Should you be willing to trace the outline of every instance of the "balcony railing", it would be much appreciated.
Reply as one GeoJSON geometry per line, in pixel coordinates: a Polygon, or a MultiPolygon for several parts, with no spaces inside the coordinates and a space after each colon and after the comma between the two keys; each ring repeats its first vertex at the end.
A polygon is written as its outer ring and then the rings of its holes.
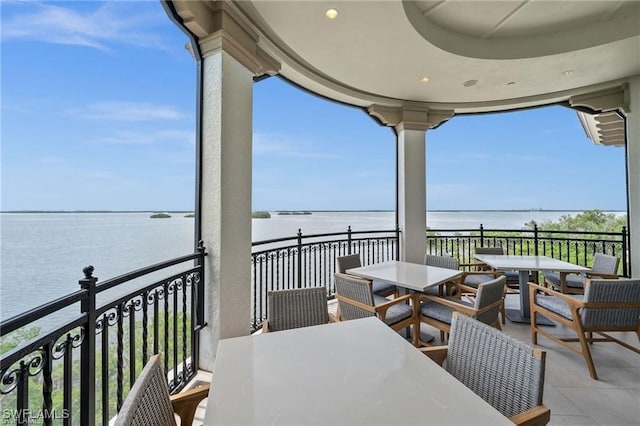
{"type": "Polygon", "coordinates": [[[179,392],[194,376],[198,368],[198,332],[203,325],[204,275],[204,249],[201,244],[197,252],[150,266],[98,283],[91,266],[84,269],[85,277],[79,281],[80,290],[3,322],[0,326],[0,337],[5,350],[0,359],[0,405],[4,422],[19,424],[107,424],[120,408],[128,391],[151,354],[161,353],[171,393],[179,392]],[[52,323],[51,316],[73,307],[80,308],[44,334],[40,332],[41,324],[52,323]],[[101,304],[99,294],[104,293],[111,301],[101,304]],[[16,336],[28,336],[27,341],[16,336]]]}
{"type": "MultiPolygon", "coordinates": [[[[252,257],[252,312],[251,332],[257,330],[267,316],[266,293],[271,290],[326,286],[329,299],[334,293],[333,273],[336,269],[336,258],[345,254],[360,253],[364,265],[399,258],[398,230],[386,231],[352,231],[350,226],[345,233],[303,235],[300,230],[296,236],[254,242],[252,257]]],[[[590,266],[594,253],[598,252],[617,256],[621,259],[619,275],[629,276],[628,234],[625,228],[618,232],[542,231],[535,226],[532,230],[510,230],[486,229],[481,225],[475,229],[431,229],[427,231],[426,252],[432,254],[447,254],[459,258],[462,263],[471,263],[473,259],[473,248],[479,246],[503,247],[506,254],[521,255],[543,255],[584,266],[590,266]]]]}
{"type": "Polygon", "coordinates": [[[621,232],[560,231],[548,230],[541,230],[536,226],[529,230],[507,230],[485,229],[481,223],[480,228],[472,229],[430,229],[427,233],[427,253],[434,254],[442,254],[446,253],[460,259],[461,263],[471,263],[473,259],[473,248],[478,246],[497,247],[503,247],[505,254],[518,255],[543,255],[579,265],[589,267],[594,254],[598,252],[620,257],[620,264],[618,274],[622,276],[630,276],[629,268],[628,235],[626,228],[622,227],[621,232]]]}
{"type": "Polygon", "coordinates": [[[336,257],[360,252],[363,265],[399,259],[398,230],[352,231],[350,226],[346,232],[304,235],[300,229],[296,236],[254,242],[251,259],[252,275],[252,307],[253,313],[251,325],[252,332],[260,328],[267,315],[266,292],[273,290],[326,286],[329,298],[335,293],[333,274],[337,269],[336,257]]]}

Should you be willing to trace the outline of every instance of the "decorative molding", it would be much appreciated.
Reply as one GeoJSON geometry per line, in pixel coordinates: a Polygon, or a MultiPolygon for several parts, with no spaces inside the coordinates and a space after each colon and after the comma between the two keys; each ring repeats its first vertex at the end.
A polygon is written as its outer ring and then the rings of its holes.
{"type": "Polygon", "coordinates": [[[183,20],[185,26],[198,37],[203,57],[207,57],[221,50],[226,52],[257,76],[265,74],[275,75],[280,71],[280,63],[271,57],[262,49],[258,45],[258,34],[252,30],[226,1],[199,2],[186,0],[175,0],[174,4],[177,12],[183,20]]]}
{"type": "Polygon", "coordinates": [[[595,92],[578,95],[570,97],[569,102],[572,107],[585,107],[595,112],[606,112],[620,110],[626,113],[630,112],[629,105],[629,84],[625,84],[595,92]]]}
{"type": "Polygon", "coordinates": [[[404,130],[421,130],[425,131],[436,127],[451,118],[454,114],[454,110],[436,110],[401,107],[391,107],[375,104],[368,107],[369,114],[377,118],[386,125],[392,127],[400,127],[404,130]]]}

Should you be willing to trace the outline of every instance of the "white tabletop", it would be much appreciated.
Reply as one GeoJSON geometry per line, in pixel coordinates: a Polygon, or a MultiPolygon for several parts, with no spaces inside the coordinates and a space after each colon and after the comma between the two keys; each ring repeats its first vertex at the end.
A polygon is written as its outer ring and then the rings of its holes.
{"type": "Polygon", "coordinates": [[[500,270],[515,270],[538,271],[578,272],[584,272],[591,269],[545,256],[499,255],[475,255],[475,259],[487,264],[491,267],[500,270]]]}
{"type": "Polygon", "coordinates": [[[424,291],[428,288],[438,285],[459,277],[462,273],[461,271],[412,263],[396,261],[389,261],[366,266],[346,270],[346,272],[350,274],[374,280],[380,280],[392,283],[405,288],[417,291],[424,291]]]}
{"type": "Polygon", "coordinates": [[[222,340],[219,344],[205,417],[204,425],[250,424],[392,425],[415,424],[450,425],[494,425],[511,424],[508,419],[438,366],[378,319],[373,317],[318,326],[222,340]]]}

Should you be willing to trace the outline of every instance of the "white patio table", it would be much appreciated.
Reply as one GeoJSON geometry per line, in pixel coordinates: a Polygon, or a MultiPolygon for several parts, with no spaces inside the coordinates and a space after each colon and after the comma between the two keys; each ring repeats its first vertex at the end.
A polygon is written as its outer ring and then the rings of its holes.
{"type": "Polygon", "coordinates": [[[406,289],[423,292],[429,288],[445,283],[462,275],[461,271],[413,263],[398,261],[388,261],[356,268],[348,269],[346,273],[370,279],[390,282],[406,289]]]}
{"type": "MultiPolygon", "coordinates": [[[[434,287],[452,280],[462,275],[461,271],[456,270],[400,261],[388,261],[350,269],[345,272],[353,275],[373,280],[379,280],[392,283],[406,290],[425,292],[429,287],[434,287]]],[[[421,340],[424,342],[429,342],[433,340],[435,336],[421,330],[421,340]]],[[[408,328],[405,335],[409,335],[408,328]]]]}
{"type": "Polygon", "coordinates": [[[360,319],[258,335],[220,340],[218,347],[212,383],[205,415],[204,425],[306,425],[310,424],[325,425],[409,425],[422,424],[445,425],[504,425],[512,423],[486,402],[406,341],[377,318],[360,319]]]}
{"type": "MultiPolygon", "coordinates": [[[[520,309],[506,309],[506,315],[512,322],[523,323],[530,323],[530,306],[528,284],[530,270],[532,271],[584,272],[589,271],[589,269],[581,266],[544,256],[508,255],[475,255],[475,259],[497,270],[519,270],[520,309]]],[[[542,317],[538,316],[538,323],[546,325],[553,325],[553,323],[542,317]]]]}

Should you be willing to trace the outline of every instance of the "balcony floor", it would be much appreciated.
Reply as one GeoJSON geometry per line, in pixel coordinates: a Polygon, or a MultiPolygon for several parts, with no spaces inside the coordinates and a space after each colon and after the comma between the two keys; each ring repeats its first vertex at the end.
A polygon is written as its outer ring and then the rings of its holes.
{"type": "MultiPolygon", "coordinates": [[[[591,348],[599,380],[591,380],[584,359],[579,355],[551,341],[543,336],[538,336],[539,348],[547,352],[544,402],[551,410],[551,418],[550,425],[577,425],[584,426],[607,425],[640,425],[640,355],[613,343],[595,343],[591,348]]],[[[526,324],[518,324],[508,321],[503,327],[504,332],[530,345],[530,326],[526,324]]],[[[635,346],[640,345],[633,333],[617,333],[616,336],[635,346]]],[[[507,295],[507,308],[519,308],[519,295],[507,295]]],[[[198,411],[194,425],[202,425],[205,400],[198,411]]],[[[557,325],[554,333],[566,332],[566,336],[571,336],[573,331],[557,325]]],[[[424,324],[422,331],[438,336],[438,331],[424,324]]],[[[335,312],[335,301],[330,301],[329,306],[330,311],[335,312]]],[[[438,337],[432,344],[439,344],[438,337]]]]}

